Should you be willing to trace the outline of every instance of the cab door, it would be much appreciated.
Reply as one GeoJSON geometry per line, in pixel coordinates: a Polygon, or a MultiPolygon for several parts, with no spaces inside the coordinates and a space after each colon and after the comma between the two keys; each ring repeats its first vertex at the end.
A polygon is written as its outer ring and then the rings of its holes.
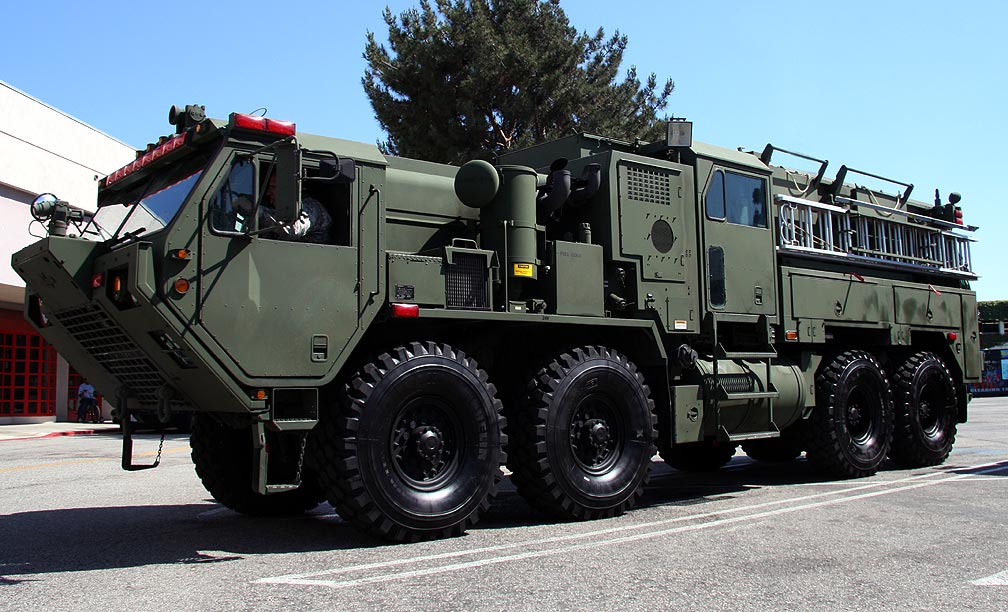
{"type": "Polygon", "coordinates": [[[249,197],[254,202],[262,193],[262,175],[269,160],[235,156],[216,186],[204,201],[205,219],[201,236],[198,322],[249,378],[318,377],[325,374],[359,328],[360,291],[356,224],[357,181],[326,197],[345,200],[322,202],[336,218],[339,210],[346,216],[343,244],[316,244],[269,238],[248,233],[250,220],[244,217],[236,200],[249,197]]]}
{"type": "Polygon", "coordinates": [[[744,171],[712,165],[703,192],[699,214],[702,220],[704,251],[704,271],[707,307],[712,311],[736,314],[757,314],[772,315],[776,313],[775,254],[773,235],[770,227],[770,215],[767,177],[744,171]]]}

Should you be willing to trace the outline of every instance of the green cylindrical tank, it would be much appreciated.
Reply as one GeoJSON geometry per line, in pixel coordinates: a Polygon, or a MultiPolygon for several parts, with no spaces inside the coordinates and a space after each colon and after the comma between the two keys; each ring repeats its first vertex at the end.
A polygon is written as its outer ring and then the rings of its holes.
{"type": "Polygon", "coordinates": [[[538,275],[538,241],[536,221],[537,172],[530,167],[506,165],[498,167],[501,177],[500,187],[492,204],[480,209],[482,247],[495,249],[504,262],[508,277],[519,279],[536,279],[538,275]]]}
{"type": "MultiPolygon", "coordinates": [[[[786,359],[773,359],[770,368],[771,381],[780,396],[772,401],[772,418],[776,426],[782,429],[798,421],[806,402],[805,377],[798,366],[786,359]]],[[[740,359],[723,359],[718,361],[718,374],[724,385],[738,391],[755,391],[760,392],[768,390],[765,363],[740,359]]],[[[720,415],[720,423],[729,433],[744,432],[758,427],[762,416],[758,409],[765,406],[766,399],[755,400],[743,399],[721,399],[718,404],[720,415]]],[[[704,379],[713,376],[713,361],[697,360],[697,368],[704,379]]]]}

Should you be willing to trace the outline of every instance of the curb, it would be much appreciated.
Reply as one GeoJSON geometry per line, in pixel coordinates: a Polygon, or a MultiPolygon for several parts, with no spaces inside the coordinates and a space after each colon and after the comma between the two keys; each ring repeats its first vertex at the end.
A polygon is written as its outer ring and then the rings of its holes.
{"type": "Polygon", "coordinates": [[[0,443],[10,441],[36,440],[37,439],[54,438],[79,435],[100,435],[106,433],[118,433],[118,431],[110,429],[95,430],[94,428],[87,430],[71,430],[19,437],[0,437],[0,443]]]}

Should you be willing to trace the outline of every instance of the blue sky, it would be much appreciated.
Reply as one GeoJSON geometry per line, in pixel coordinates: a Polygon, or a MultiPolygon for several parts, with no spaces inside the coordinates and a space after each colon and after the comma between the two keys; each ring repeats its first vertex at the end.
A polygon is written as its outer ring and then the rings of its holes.
{"type": "MultiPolygon", "coordinates": [[[[914,198],[931,202],[935,188],[962,193],[965,222],[981,226],[973,251],[974,267],[983,278],[974,285],[981,299],[1008,299],[1008,268],[1001,260],[1008,229],[1000,183],[1006,158],[1008,95],[1008,44],[1002,25],[1008,21],[1008,3],[998,2],[754,2],[732,1],[702,3],[566,0],[561,4],[578,30],[621,30],[630,40],[624,68],[635,65],[642,76],[654,72],[677,83],[667,111],[693,120],[695,139],[723,146],[760,150],[767,142],[830,160],[833,173],[842,164],[915,184],[914,198]]],[[[381,3],[262,1],[186,3],[103,2],[40,2],[12,2],[2,11],[8,26],[0,40],[0,79],[136,148],[170,131],[166,112],[171,104],[201,103],[215,117],[267,107],[270,117],[296,121],[301,130],[368,142],[383,138],[361,86],[365,33],[370,30],[386,40],[381,3]]],[[[396,14],[419,3],[399,0],[387,4],[396,14]]]]}

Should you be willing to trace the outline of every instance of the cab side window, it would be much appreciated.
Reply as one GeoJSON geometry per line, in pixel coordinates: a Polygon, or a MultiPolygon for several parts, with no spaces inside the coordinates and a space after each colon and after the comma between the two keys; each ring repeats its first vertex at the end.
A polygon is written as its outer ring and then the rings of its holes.
{"type": "MultiPolygon", "coordinates": [[[[329,214],[331,219],[331,227],[330,244],[345,246],[353,245],[352,236],[353,221],[352,210],[353,184],[309,180],[304,183],[302,190],[302,201],[306,198],[312,198],[319,202],[329,214]]],[[[318,175],[319,169],[307,165],[304,169],[305,175],[312,178],[318,175]]]]}
{"type": "MultiPolygon", "coordinates": [[[[211,226],[214,230],[227,233],[243,233],[252,229],[252,218],[241,211],[240,201],[251,203],[256,201],[255,176],[255,168],[252,160],[244,159],[234,164],[220,190],[214,194],[209,203],[211,226]]],[[[246,206],[244,210],[249,210],[252,206],[246,206]]]]}
{"type": "Polygon", "coordinates": [[[712,178],[706,197],[706,214],[708,218],[724,220],[729,223],[763,228],[767,228],[766,180],[725,170],[717,170],[712,178]]]}

